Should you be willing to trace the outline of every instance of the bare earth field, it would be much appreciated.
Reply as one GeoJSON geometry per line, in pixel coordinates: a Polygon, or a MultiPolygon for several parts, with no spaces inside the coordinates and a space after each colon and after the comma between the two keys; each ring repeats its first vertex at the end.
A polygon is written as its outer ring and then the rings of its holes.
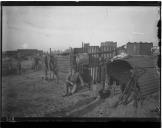
{"type": "Polygon", "coordinates": [[[160,116],[157,112],[153,112],[157,104],[159,104],[160,96],[158,92],[152,95],[147,96],[144,100],[143,104],[136,110],[131,103],[126,106],[120,105],[115,108],[110,107],[119,95],[114,97],[105,99],[105,100],[97,98],[97,93],[94,91],[90,91],[86,88],[84,88],[78,92],[71,96],[65,97],[61,96],[65,94],[65,87],[64,83],[65,79],[65,74],[60,72],[60,83],[58,84],[54,81],[46,81],[42,79],[43,75],[44,75],[42,71],[38,71],[36,72],[32,72],[21,75],[8,76],[2,77],[2,114],[4,118],[4,116],[25,117],[155,117],[160,118],[160,116]]]}

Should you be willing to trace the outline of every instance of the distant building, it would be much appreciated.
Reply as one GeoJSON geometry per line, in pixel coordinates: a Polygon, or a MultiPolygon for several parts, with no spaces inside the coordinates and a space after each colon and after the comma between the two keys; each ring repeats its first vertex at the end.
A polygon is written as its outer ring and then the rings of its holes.
{"type": "Polygon", "coordinates": [[[82,48],[75,48],[73,49],[74,53],[74,54],[81,53],[82,53],[82,48]]]}
{"type": "Polygon", "coordinates": [[[83,52],[87,52],[86,53],[88,52],[88,47],[89,49],[90,45],[89,43],[84,43],[83,46],[83,52]]]}
{"type": "Polygon", "coordinates": [[[17,51],[6,51],[4,52],[3,53],[3,57],[17,57],[17,51]]]}
{"type": "Polygon", "coordinates": [[[88,53],[93,53],[100,52],[100,50],[99,46],[89,46],[88,49],[88,53]]]}
{"type": "Polygon", "coordinates": [[[127,54],[132,55],[151,55],[152,54],[151,50],[153,46],[153,43],[145,43],[139,42],[141,43],[133,42],[135,43],[128,42],[127,45],[127,54]]]}
{"type": "Polygon", "coordinates": [[[101,47],[104,46],[108,46],[117,47],[117,42],[109,41],[104,41],[106,42],[101,42],[101,47]]]}
{"type": "Polygon", "coordinates": [[[102,51],[112,51],[116,49],[117,47],[117,42],[109,41],[105,41],[107,42],[101,42],[100,49],[102,51]]]}
{"type": "Polygon", "coordinates": [[[117,48],[117,54],[126,53],[127,52],[126,47],[126,45],[124,45],[117,48]]]}
{"type": "Polygon", "coordinates": [[[82,43],[82,47],[80,48],[74,48],[74,53],[87,53],[90,46],[90,44],[88,43],[82,43]]]}
{"type": "Polygon", "coordinates": [[[43,51],[42,50],[32,49],[18,49],[17,51],[19,55],[24,56],[32,56],[38,54],[43,54],[43,51]]]}
{"type": "Polygon", "coordinates": [[[91,45],[88,43],[84,43],[83,47],[87,48],[88,47],[91,45]]]}

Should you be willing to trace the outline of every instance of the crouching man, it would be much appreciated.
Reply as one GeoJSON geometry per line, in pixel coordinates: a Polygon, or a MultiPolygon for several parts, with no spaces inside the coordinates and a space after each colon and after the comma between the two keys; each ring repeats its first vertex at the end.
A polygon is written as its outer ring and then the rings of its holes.
{"type": "Polygon", "coordinates": [[[84,83],[82,78],[79,73],[79,72],[76,71],[76,68],[72,68],[71,72],[68,74],[65,85],[66,85],[66,94],[63,96],[68,96],[74,94],[76,91],[80,83],[81,83],[81,86],[84,86],[84,83]]]}

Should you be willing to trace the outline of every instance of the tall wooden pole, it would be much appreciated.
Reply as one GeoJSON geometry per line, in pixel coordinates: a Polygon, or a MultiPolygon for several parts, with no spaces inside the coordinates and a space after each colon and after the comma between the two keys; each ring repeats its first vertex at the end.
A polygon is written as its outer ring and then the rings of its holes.
{"type": "MultiPolygon", "coordinates": [[[[51,48],[50,48],[50,57],[49,57],[49,62],[51,62],[51,48]]],[[[49,64],[49,70],[50,70],[50,80],[52,77],[51,77],[51,68],[49,64]]],[[[50,63],[49,63],[50,64],[50,63]]]]}
{"type": "Polygon", "coordinates": [[[83,41],[82,44],[82,54],[84,52],[83,49],[84,45],[83,47],[83,41]]]}
{"type": "Polygon", "coordinates": [[[70,66],[71,64],[70,69],[70,73],[72,71],[73,63],[74,65],[74,60],[72,50],[72,48],[70,48],[70,66]]]}

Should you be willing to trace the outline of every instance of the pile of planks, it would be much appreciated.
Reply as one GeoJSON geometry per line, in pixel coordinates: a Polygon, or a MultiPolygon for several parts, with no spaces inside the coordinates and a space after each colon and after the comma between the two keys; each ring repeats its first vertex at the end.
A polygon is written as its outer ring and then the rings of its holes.
{"type": "Polygon", "coordinates": [[[139,73],[139,75],[138,82],[141,89],[142,96],[146,96],[155,92],[159,92],[158,91],[160,88],[160,78],[157,73],[156,70],[153,60],[153,56],[132,56],[127,59],[128,62],[133,66],[135,65],[136,66],[140,69],[142,73],[139,73]]]}
{"type": "Polygon", "coordinates": [[[70,56],[69,55],[67,56],[57,56],[57,63],[58,71],[61,72],[65,73],[69,73],[71,68],[70,60],[70,56]]]}
{"type": "Polygon", "coordinates": [[[139,78],[140,88],[141,88],[142,96],[145,96],[155,92],[159,92],[158,91],[160,88],[160,77],[158,77],[156,72],[154,68],[146,68],[146,70],[145,75],[141,76],[141,78],[139,78]]]}

